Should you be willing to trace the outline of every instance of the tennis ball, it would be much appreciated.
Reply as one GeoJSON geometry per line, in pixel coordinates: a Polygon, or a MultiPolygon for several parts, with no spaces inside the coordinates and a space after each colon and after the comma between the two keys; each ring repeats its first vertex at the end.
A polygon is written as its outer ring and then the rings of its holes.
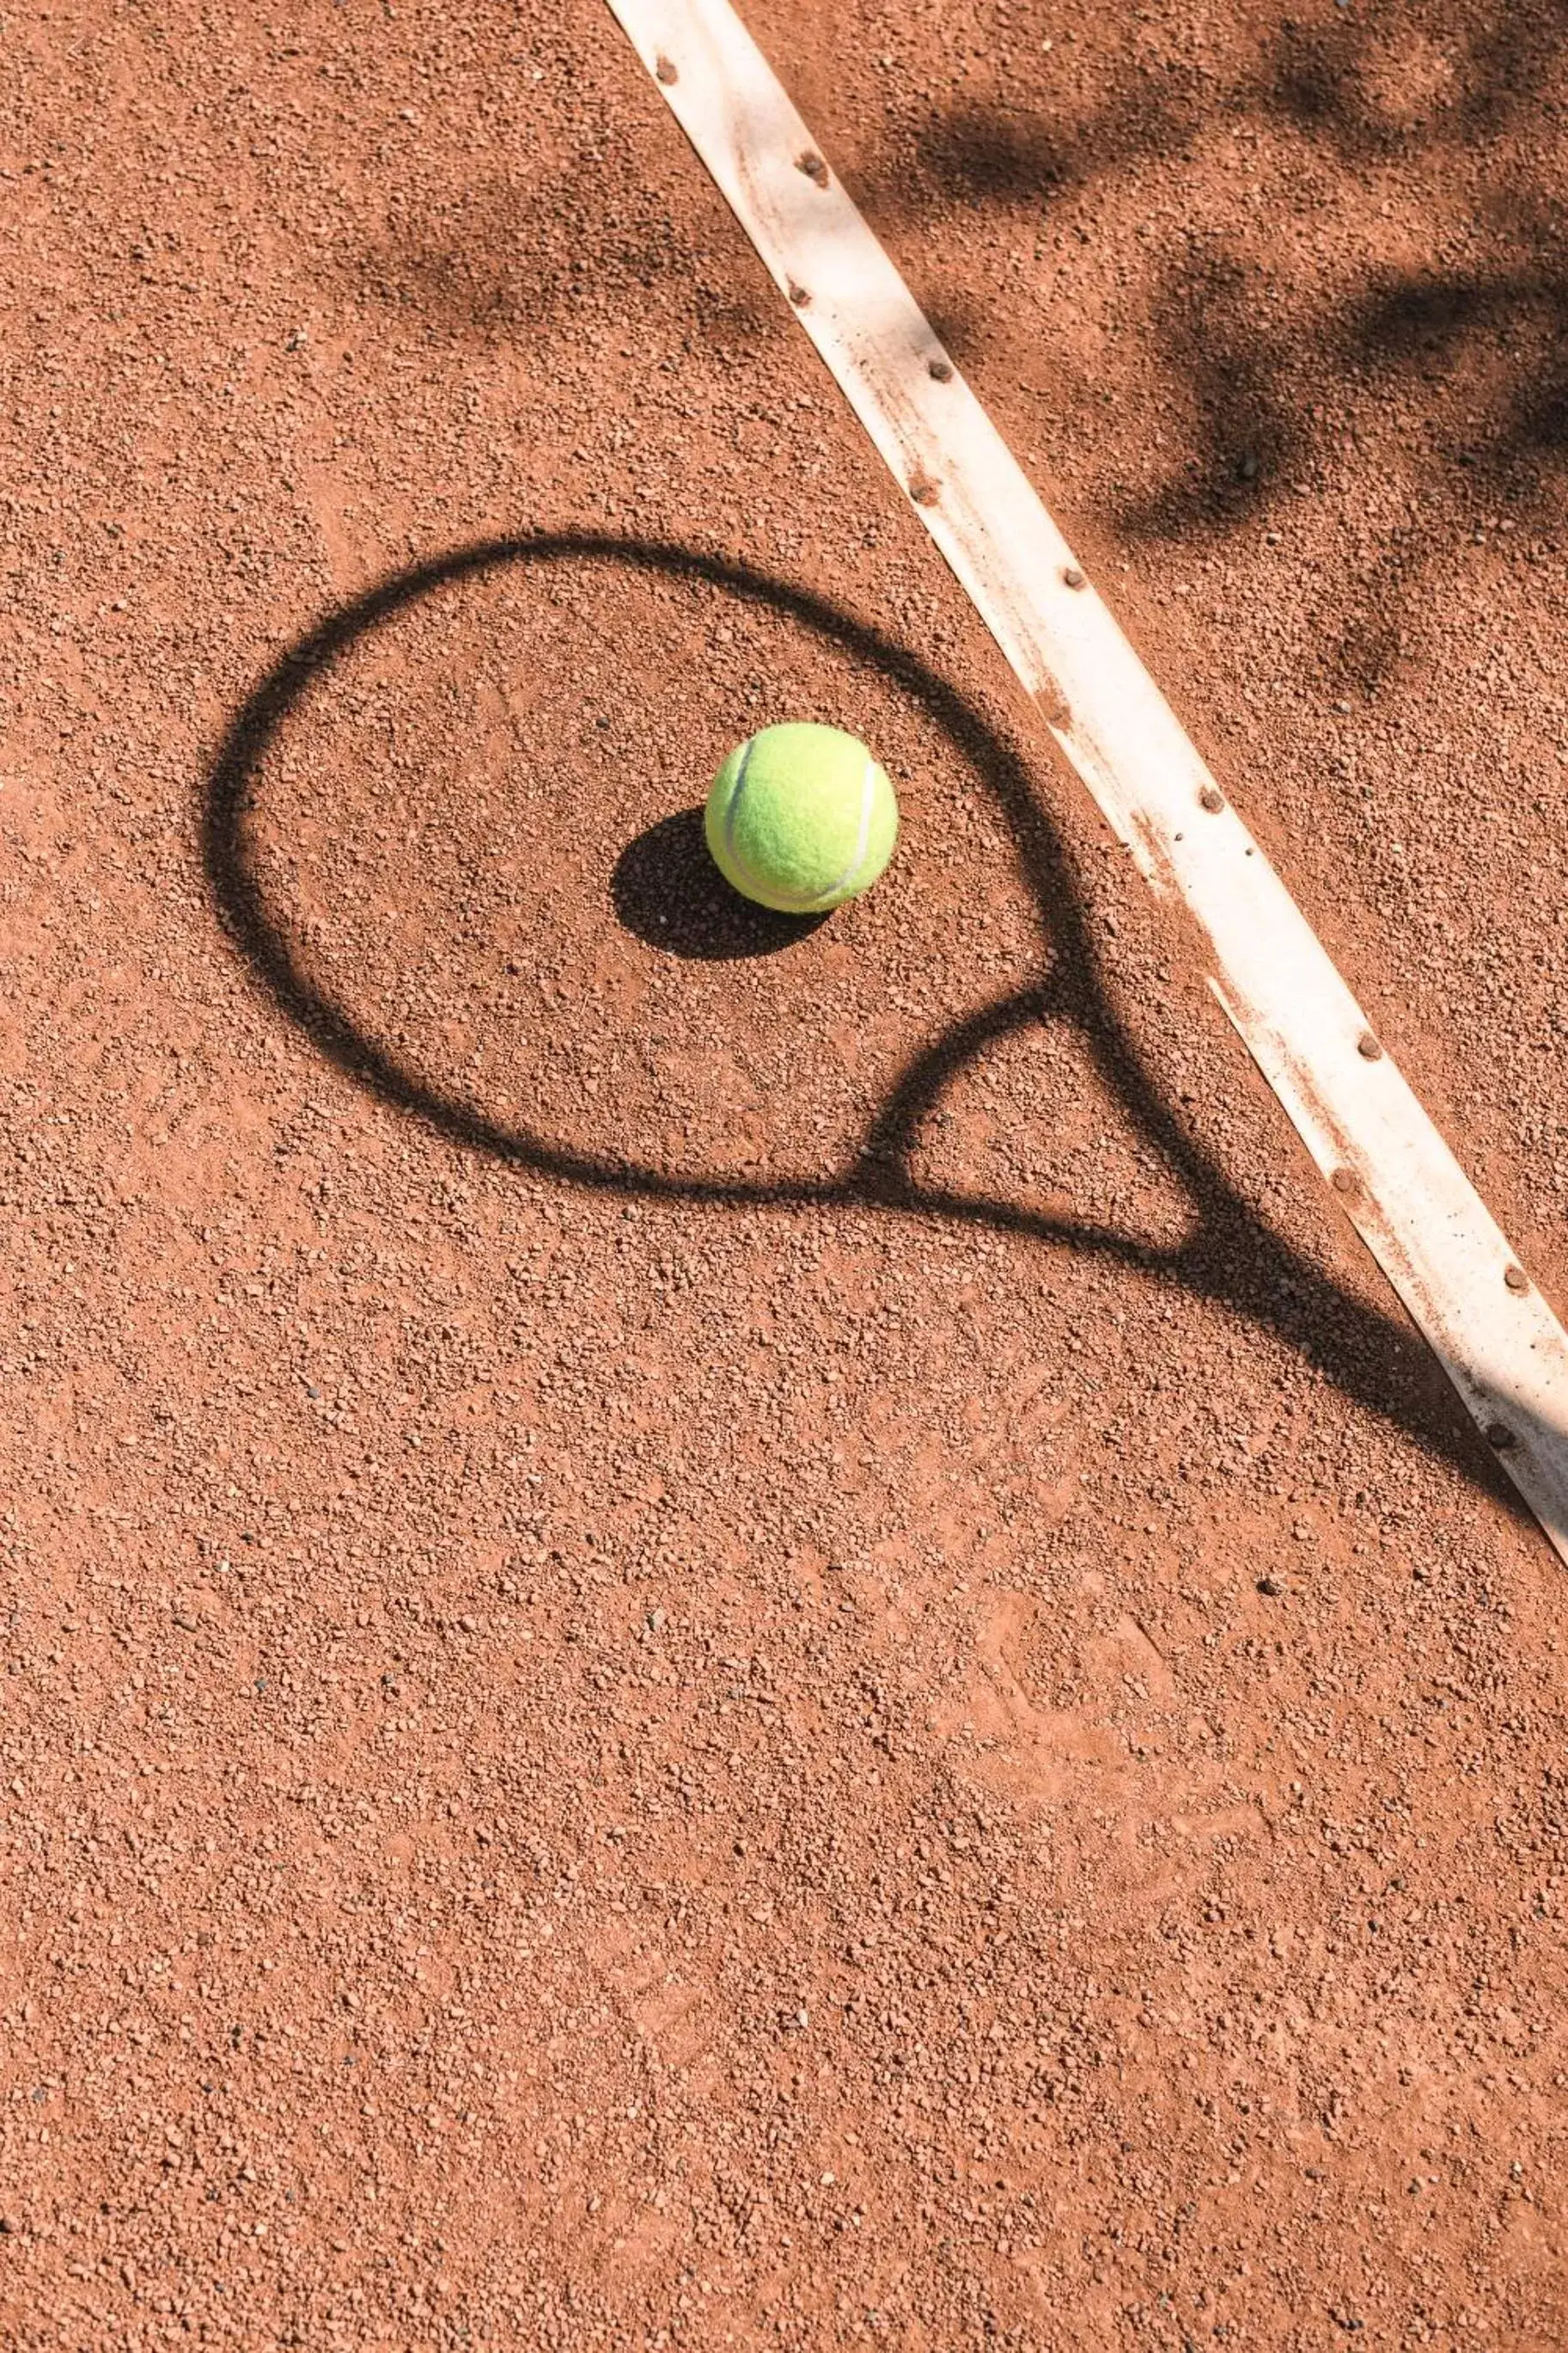
{"type": "Polygon", "coordinates": [[[900,823],[891,780],[862,743],[837,728],[808,722],[767,726],[731,751],[717,774],[705,807],[705,837],[711,854],[727,881],[744,896],[772,910],[798,914],[823,913],[863,892],[882,873],[893,852],[900,823]]]}

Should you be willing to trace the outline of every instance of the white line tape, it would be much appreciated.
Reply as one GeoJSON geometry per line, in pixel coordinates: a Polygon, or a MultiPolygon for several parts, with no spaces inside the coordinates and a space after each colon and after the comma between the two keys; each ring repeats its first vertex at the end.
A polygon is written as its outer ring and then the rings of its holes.
{"type": "Polygon", "coordinates": [[[1158,894],[1178,893],[1205,935],[1212,987],[1346,1210],[1560,1554],[1568,1561],[1568,1339],[1359,1008],[1306,920],[1215,781],[865,221],[824,162],[816,144],[728,0],[608,0],[700,156],[1078,773],[1158,894]]]}

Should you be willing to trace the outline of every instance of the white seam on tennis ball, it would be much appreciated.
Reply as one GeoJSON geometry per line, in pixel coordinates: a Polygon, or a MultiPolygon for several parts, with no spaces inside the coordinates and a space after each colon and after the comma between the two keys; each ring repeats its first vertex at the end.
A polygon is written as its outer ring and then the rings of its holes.
{"type": "Polygon", "coordinates": [[[876,762],[874,757],[868,752],[863,777],[856,847],[849,860],[837,875],[817,896],[828,897],[844,888],[859,869],[866,856],[875,798],[876,762]]]}
{"type": "Polygon", "coordinates": [[[735,842],[735,835],[737,814],[743,787],[757,739],[755,733],[742,745],[740,762],[725,814],[724,835],[726,851],[733,862],[743,868],[745,861],[737,856],[735,842]]]}

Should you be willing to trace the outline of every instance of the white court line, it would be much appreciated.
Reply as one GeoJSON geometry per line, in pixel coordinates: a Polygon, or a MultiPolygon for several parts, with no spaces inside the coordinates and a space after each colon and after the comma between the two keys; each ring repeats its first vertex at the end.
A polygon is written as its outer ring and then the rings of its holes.
{"type": "Polygon", "coordinates": [[[1310,1153],[1559,1553],[1568,1561],[1568,1340],[1276,873],[1217,786],[872,232],[826,164],[810,133],[728,0],[608,0],[669,106],[887,463],[1041,712],[1052,734],[1158,895],[1178,894],[1203,933],[1210,985],[1310,1153]]]}

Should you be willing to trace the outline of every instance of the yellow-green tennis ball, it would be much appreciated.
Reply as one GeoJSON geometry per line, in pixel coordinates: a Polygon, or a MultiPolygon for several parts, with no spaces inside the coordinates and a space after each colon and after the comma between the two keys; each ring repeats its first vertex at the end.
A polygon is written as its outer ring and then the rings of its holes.
{"type": "Polygon", "coordinates": [[[824,913],[861,893],[880,875],[893,853],[900,824],[896,799],[889,776],[859,741],[838,729],[809,722],[766,727],[732,750],[717,774],[705,807],[705,833],[709,849],[724,877],[744,896],[773,911],[801,914],[824,913]]]}

